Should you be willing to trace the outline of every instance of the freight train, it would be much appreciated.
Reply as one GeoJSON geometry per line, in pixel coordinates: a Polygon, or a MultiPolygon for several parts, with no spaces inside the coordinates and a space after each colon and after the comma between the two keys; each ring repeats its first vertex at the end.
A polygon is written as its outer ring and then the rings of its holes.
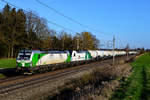
{"type": "MultiPolygon", "coordinates": [[[[74,50],[70,51],[48,51],[32,50],[21,50],[20,52],[19,50],[18,57],[16,59],[17,67],[18,69],[25,68],[36,68],[37,66],[46,65],[62,63],[74,62],[83,61],[89,60],[102,58],[107,57],[112,57],[113,55],[117,56],[121,56],[126,55],[126,52],[124,51],[114,51],[114,52],[110,50],[94,50],[78,51],[74,50]]],[[[135,54],[138,52],[134,51],[130,51],[129,54],[135,54]]]]}

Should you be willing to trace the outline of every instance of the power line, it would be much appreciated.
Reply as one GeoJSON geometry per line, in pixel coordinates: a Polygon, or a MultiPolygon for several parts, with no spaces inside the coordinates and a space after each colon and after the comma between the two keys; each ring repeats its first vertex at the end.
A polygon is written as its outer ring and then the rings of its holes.
{"type": "Polygon", "coordinates": [[[59,15],[60,15],[73,22],[81,26],[89,29],[99,33],[105,33],[103,32],[99,32],[99,31],[92,28],[86,25],[82,24],[78,21],[68,16],[67,16],[54,8],[38,0],[35,0],[35,1],[44,6],[48,8],[53,11],[59,15]]]}
{"type": "MultiPolygon", "coordinates": [[[[78,33],[77,32],[71,29],[65,27],[56,23],[52,21],[47,20],[47,22],[61,28],[72,32],[74,33],[78,33]]],[[[15,7],[16,8],[21,9],[26,12],[29,13],[31,13],[29,11],[22,9],[22,8],[15,5],[5,0],[0,0],[3,2],[10,5],[15,7]]],[[[34,14],[32,14],[35,16],[38,16],[34,14]]]]}
{"type": "Polygon", "coordinates": [[[51,21],[47,20],[48,22],[49,23],[50,23],[58,27],[65,29],[74,33],[79,33],[71,29],[65,27],[61,25],[55,23],[51,21]]]}

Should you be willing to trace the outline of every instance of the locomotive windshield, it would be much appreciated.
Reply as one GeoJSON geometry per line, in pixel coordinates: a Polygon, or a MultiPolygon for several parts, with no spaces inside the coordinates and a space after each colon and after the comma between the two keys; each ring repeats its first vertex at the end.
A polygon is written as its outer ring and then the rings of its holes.
{"type": "Polygon", "coordinates": [[[26,51],[20,51],[18,55],[18,59],[19,59],[22,60],[20,59],[29,60],[32,52],[26,51]]]}

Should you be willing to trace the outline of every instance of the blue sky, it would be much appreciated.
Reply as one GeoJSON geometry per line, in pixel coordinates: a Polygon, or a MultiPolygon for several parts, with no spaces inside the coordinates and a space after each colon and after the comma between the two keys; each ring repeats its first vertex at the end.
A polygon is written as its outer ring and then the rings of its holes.
{"type": "MultiPolygon", "coordinates": [[[[131,48],[143,47],[148,48],[150,48],[150,0],[40,0],[44,3],[56,9],[65,15],[70,17],[85,25],[87,25],[92,28],[100,31],[96,32],[87,28],[81,26],[68,20],[49,9],[41,5],[34,0],[7,0],[7,1],[16,5],[24,9],[29,11],[30,10],[35,11],[38,15],[63,26],[71,29],[77,32],[85,31],[89,31],[93,34],[100,40],[102,44],[107,42],[106,41],[112,40],[112,36],[115,35],[116,39],[116,46],[119,48],[124,48],[128,42],[131,48]]],[[[62,29],[50,24],[48,24],[50,28],[54,29],[58,31],[64,30],[62,29]]],[[[0,3],[0,9],[4,8],[5,3],[1,2],[0,3]]],[[[70,33],[74,35],[75,33],[71,32],[70,33]]]]}

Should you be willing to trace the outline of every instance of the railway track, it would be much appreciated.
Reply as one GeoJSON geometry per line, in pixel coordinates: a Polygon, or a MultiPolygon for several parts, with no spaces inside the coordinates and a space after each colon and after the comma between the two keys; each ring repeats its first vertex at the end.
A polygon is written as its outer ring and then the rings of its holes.
{"type": "Polygon", "coordinates": [[[53,75],[49,75],[42,77],[29,80],[15,83],[3,86],[0,86],[0,94],[6,94],[18,89],[19,89],[30,86],[36,84],[46,81],[58,78],[66,75],[73,74],[77,73],[81,71],[90,69],[92,66],[87,67],[83,66],[76,68],[76,70],[72,70],[61,72],[58,73],[53,75]]]}
{"type": "Polygon", "coordinates": [[[26,77],[22,75],[19,76],[11,77],[0,79],[0,84],[5,83],[11,81],[20,79],[26,77]]]}
{"type": "MultiPolygon", "coordinates": [[[[15,76],[12,76],[12,77],[2,78],[2,79],[0,79],[0,85],[1,83],[6,83],[6,82],[14,81],[14,80],[18,80],[23,78],[26,78],[32,76],[32,74],[30,74],[28,75],[28,74],[27,75],[20,75],[19,73],[18,75],[15,76]]],[[[85,62],[86,61],[78,63],[78,62],[74,62],[72,63],[71,64],[69,63],[68,65],[70,65],[71,67],[79,66],[79,65],[82,65],[86,63],[90,63],[90,62],[85,62]]],[[[37,75],[37,74],[41,74],[41,72],[44,73],[41,71],[40,73],[35,73],[37,75]]],[[[106,60],[106,59],[101,59],[101,61],[106,60]]],[[[60,69],[56,69],[52,71],[55,71],[60,69]]],[[[15,71],[14,71],[15,69],[13,69],[14,73],[15,71]]],[[[92,63],[94,60],[92,60],[92,63]]],[[[58,66],[62,64],[59,64],[58,66]]],[[[63,68],[61,69],[60,70],[62,70],[63,68]]],[[[48,64],[47,66],[49,66],[48,64]]],[[[7,70],[5,70],[7,72],[7,70]]],[[[65,66],[65,65],[64,65],[65,66]]],[[[56,67],[56,66],[55,67],[56,67]]],[[[66,67],[67,68],[67,67],[66,67]]],[[[65,69],[65,68],[64,68],[65,69]]],[[[8,69],[9,70],[9,69],[8,69]]],[[[46,71],[45,71],[46,72],[46,71]]]]}
{"type": "MultiPolygon", "coordinates": [[[[35,74],[31,75],[33,74],[21,75],[19,75],[11,77],[4,78],[0,79],[0,84],[9,82],[12,81],[10,82],[24,78],[27,78],[31,76],[36,75],[43,74],[41,73],[37,73],[35,74]]],[[[62,70],[62,69],[61,68],[61,70],[62,70]]]]}
{"type": "MultiPolygon", "coordinates": [[[[70,74],[74,74],[82,71],[91,69],[91,67],[95,66],[95,67],[99,65],[99,63],[95,62],[92,63],[79,66],[66,69],[63,69],[63,71],[56,71],[55,73],[51,72],[48,72],[51,74],[47,74],[43,73],[46,74],[40,77],[32,78],[31,77],[35,75],[33,75],[30,77],[29,78],[31,79],[23,79],[28,77],[18,76],[20,77],[13,77],[9,79],[4,80],[1,82],[0,83],[0,94],[2,95],[14,92],[16,90],[22,89],[23,88],[32,86],[36,84],[37,84],[51,80],[52,81],[54,79],[59,78],[63,76],[69,75],[70,74]],[[9,82],[7,81],[14,81],[7,84],[3,84],[6,82],[9,82]],[[20,79],[21,79],[23,80],[21,81],[16,81],[20,79]],[[4,85],[1,85],[2,84],[4,85]]],[[[105,64],[106,63],[112,64],[112,61],[108,59],[108,60],[101,61],[101,65],[105,64]]]]}

